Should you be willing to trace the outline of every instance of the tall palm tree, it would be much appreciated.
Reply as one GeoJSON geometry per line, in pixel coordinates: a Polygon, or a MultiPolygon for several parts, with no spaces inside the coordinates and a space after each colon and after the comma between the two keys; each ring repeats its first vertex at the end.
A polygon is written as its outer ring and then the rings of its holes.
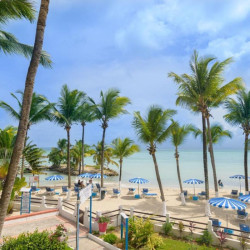
{"type": "MultiPolygon", "coordinates": [[[[35,11],[33,2],[26,0],[0,0],[0,24],[3,25],[7,23],[11,19],[21,19],[23,18],[29,20],[31,23],[35,18],[35,11]]],[[[7,54],[21,54],[27,58],[31,57],[33,51],[33,47],[19,42],[17,38],[12,34],[6,31],[0,30],[0,52],[7,54]]],[[[41,54],[40,63],[45,67],[51,67],[51,61],[49,55],[43,50],[41,54]]]]}
{"type": "Polygon", "coordinates": [[[62,126],[63,126],[67,133],[67,158],[68,180],[68,187],[71,188],[71,176],[70,155],[70,131],[72,124],[78,120],[79,108],[84,93],[77,90],[72,90],[71,92],[69,88],[67,85],[63,85],[61,91],[61,98],[60,96],[58,103],[56,108],[55,106],[55,111],[53,114],[54,121],[58,124],[62,126]]]}
{"type": "Polygon", "coordinates": [[[79,114],[78,118],[82,126],[82,142],[81,140],[83,150],[82,151],[81,163],[79,166],[79,174],[80,176],[81,172],[84,172],[84,153],[85,135],[85,127],[87,123],[93,122],[96,118],[96,116],[94,110],[94,106],[89,103],[88,103],[85,99],[83,103],[79,108],[79,114]]]}
{"type": "Polygon", "coordinates": [[[113,157],[119,159],[119,167],[120,171],[119,176],[119,191],[121,187],[121,185],[122,172],[123,160],[124,158],[128,157],[137,152],[139,152],[139,146],[135,144],[134,145],[134,141],[126,137],[127,138],[121,139],[122,138],[117,138],[113,140],[111,145],[113,149],[113,157]]]}
{"type": "MultiPolygon", "coordinates": [[[[24,147],[25,149],[29,129],[30,129],[31,125],[33,125],[45,120],[51,120],[50,111],[53,105],[49,103],[45,96],[38,94],[34,92],[32,96],[32,99],[30,111],[28,124],[26,137],[25,140],[24,147]]],[[[18,109],[17,110],[7,103],[3,101],[0,101],[0,108],[2,108],[7,112],[15,119],[19,121],[21,117],[22,105],[24,94],[21,90],[16,92],[21,95],[21,96],[20,100],[15,94],[11,93],[11,96],[16,99],[18,105],[18,109]]],[[[21,178],[23,177],[24,165],[24,156],[22,157],[21,172],[21,178]]]]}
{"type": "MultiPolygon", "coordinates": [[[[175,82],[179,85],[178,97],[176,101],[176,104],[187,108],[196,113],[200,113],[202,118],[203,146],[203,160],[205,184],[206,196],[206,215],[210,215],[210,207],[208,202],[209,198],[209,184],[208,177],[207,154],[207,139],[209,142],[213,158],[212,139],[210,135],[210,125],[209,121],[210,113],[210,108],[217,106],[229,95],[234,93],[239,87],[241,82],[241,78],[236,78],[231,82],[223,86],[224,81],[222,75],[225,68],[233,59],[229,58],[221,62],[214,62],[215,58],[213,57],[199,57],[197,52],[195,50],[190,63],[191,74],[186,74],[178,75],[174,72],[169,73],[169,77],[173,78],[175,82]],[[208,127],[209,135],[208,139],[206,135],[206,127],[208,127]]],[[[214,159],[212,164],[215,192],[218,196],[218,186],[215,162],[214,159]]]]}
{"type": "Polygon", "coordinates": [[[99,104],[96,105],[94,101],[91,98],[91,102],[95,105],[95,111],[96,119],[100,120],[103,131],[101,145],[102,145],[101,166],[101,187],[103,187],[103,179],[104,157],[104,151],[105,139],[106,129],[108,128],[108,124],[110,120],[118,117],[119,115],[128,113],[124,108],[126,105],[130,103],[130,102],[129,98],[120,96],[120,91],[116,89],[109,89],[108,91],[104,93],[101,91],[100,95],[101,99],[99,104]]]}
{"type": "Polygon", "coordinates": [[[244,147],[244,161],[245,183],[245,191],[247,194],[249,190],[248,183],[248,149],[249,139],[248,139],[250,131],[250,91],[246,92],[248,90],[244,89],[237,93],[237,100],[235,100],[231,98],[230,99],[226,101],[225,106],[228,112],[224,117],[228,123],[229,123],[234,126],[238,126],[242,129],[245,136],[244,147]]]}
{"type": "Polygon", "coordinates": [[[160,175],[157,162],[156,155],[157,144],[162,144],[170,133],[172,126],[167,126],[167,121],[177,112],[169,109],[164,110],[160,107],[156,106],[151,106],[149,109],[145,118],[141,116],[140,112],[135,112],[134,115],[133,125],[140,140],[144,143],[148,144],[148,148],[149,153],[152,157],[154,164],[156,176],[159,188],[161,195],[161,199],[163,203],[163,215],[167,214],[166,213],[166,205],[165,198],[160,175]]]}
{"type": "Polygon", "coordinates": [[[171,129],[170,136],[171,141],[173,145],[175,148],[175,152],[174,156],[176,160],[177,172],[178,179],[180,188],[181,195],[182,205],[185,205],[185,198],[182,186],[182,182],[181,178],[179,162],[179,153],[178,148],[184,141],[189,134],[189,133],[193,131],[194,127],[191,125],[186,125],[180,126],[178,122],[174,121],[172,121],[173,125],[171,129]]]}
{"type": "Polygon", "coordinates": [[[41,0],[40,10],[39,12],[37,24],[34,48],[26,78],[25,85],[22,107],[21,118],[19,122],[18,130],[12,155],[7,176],[4,184],[0,201],[0,237],[1,235],[3,226],[8,206],[10,201],[11,195],[17,172],[19,160],[22,154],[23,149],[28,125],[31,104],[35,79],[41,55],[44,38],[44,34],[46,23],[49,5],[49,0],[41,0]]]}

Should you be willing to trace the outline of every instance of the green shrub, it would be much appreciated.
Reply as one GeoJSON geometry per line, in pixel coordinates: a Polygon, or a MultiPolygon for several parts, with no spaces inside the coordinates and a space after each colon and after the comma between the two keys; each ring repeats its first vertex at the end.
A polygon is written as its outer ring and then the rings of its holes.
{"type": "Polygon", "coordinates": [[[151,222],[149,218],[146,219],[134,217],[129,219],[129,241],[131,248],[139,249],[141,248],[150,249],[154,249],[162,244],[162,240],[160,236],[156,233],[154,233],[154,226],[152,222],[151,222]]]}
{"type": "Polygon", "coordinates": [[[184,230],[184,226],[185,227],[182,221],[181,220],[178,224],[178,228],[180,235],[181,238],[182,236],[182,234],[184,230]]]}
{"type": "Polygon", "coordinates": [[[204,230],[202,235],[197,239],[197,242],[200,244],[205,244],[206,246],[210,246],[212,243],[212,235],[207,231],[209,230],[204,230]]]}
{"type": "Polygon", "coordinates": [[[162,228],[165,235],[170,235],[172,231],[174,223],[172,222],[167,222],[163,224],[162,228]]]}
{"type": "Polygon", "coordinates": [[[103,240],[108,243],[113,245],[114,244],[115,244],[118,238],[115,234],[111,233],[109,234],[104,235],[103,240]]]}
{"type": "Polygon", "coordinates": [[[115,227],[113,226],[109,226],[106,231],[107,233],[111,232],[115,230],[115,227]]]}

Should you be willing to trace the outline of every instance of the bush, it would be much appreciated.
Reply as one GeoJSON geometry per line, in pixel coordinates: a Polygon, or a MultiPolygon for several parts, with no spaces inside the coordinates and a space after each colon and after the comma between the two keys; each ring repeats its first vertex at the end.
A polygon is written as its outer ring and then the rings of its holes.
{"type": "Polygon", "coordinates": [[[165,235],[170,235],[172,231],[174,223],[172,222],[167,222],[163,224],[162,228],[165,235]]]}
{"type": "Polygon", "coordinates": [[[115,234],[111,233],[109,234],[104,235],[103,240],[108,243],[113,245],[114,244],[115,244],[118,238],[115,234]]]}
{"type": "Polygon", "coordinates": [[[182,237],[182,233],[183,233],[185,227],[182,221],[181,220],[178,224],[178,228],[180,235],[180,237],[182,237]]]}
{"type": "Polygon", "coordinates": [[[162,244],[162,240],[160,236],[156,233],[154,233],[154,226],[152,222],[151,222],[149,218],[146,219],[134,217],[129,219],[129,241],[132,249],[133,248],[138,249],[142,248],[149,249],[154,249],[162,244]]]}
{"type": "Polygon", "coordinates": [[[106,231],[107,233],[111,232],[115,230],[115,227],[113,226],[109,226],[106,231]]]}
{"type": "Polygon", "coordinates": [[[35,232],[31,233],[24,233],[20,234],[17,238],[12,238],[10,237],[4,238],[3,243],[2,250],[14,250],[12,249],[19,250],[56,250],[54,249],[66,250],[71,249],[67,246],[66,239],[60,242],[58,238],[52,236],[51,232],[47,231],[40,232],[39,233],[37,229],[35,232]]]}
{"type": "Polygon", "coordinates": [[[209,230],[204,230],[202,236],[200,236],[197,240],[198,243],[201,244],[205,244],[206,246],[210,246],[212,243],[212,235],[207,231],[209,230]]]}

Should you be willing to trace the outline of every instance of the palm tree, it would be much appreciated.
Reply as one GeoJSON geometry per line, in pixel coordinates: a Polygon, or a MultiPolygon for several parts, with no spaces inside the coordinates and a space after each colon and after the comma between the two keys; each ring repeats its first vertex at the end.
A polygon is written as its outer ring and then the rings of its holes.
{"type": "Polygon", "coordinates": [[[6,214],[10,200],[13,187],[15,181],[18,168],[18,163],[23,151],[27,130],[32,99],[34,84],[37,71],[41,55],[44,38],[44,34],[46,23],[48,11],[49,4],[49,0],[41,0],[40,10],[39,12],[37,24],[34,48],[31,59],[26,78],[25,85],[22,107],[21,118],[19,122],[18,130],[15,142],[11,159],[9,166],[9,170],[4,184],[0,201],[0,237],[1,235],[3,226],[6,214]]]}
{"type": "Polygon", "coordinates": [[[55,107],[55,111],[53,114],[54,121],[58,124],[62,126],[63,126],[67,133],[67,159],[68,179],[68,187],[71,188],[71,177],[70,156],[70,131],[72,124],[78,120],[79,108],[82,98],[84,94],[77,90],[72,90],[71,92],[67,85],[63,85],[62,87],[61,94],[61,98],[60,96],[56,109],[55,107]]]}
{"type": "Polygon", "coordinates": [[[135,153],[138,152],[139,152],[139,146],[135,144],[134,145],[134,141],[126,137],[127,138],[121,139],[122,138],[117,138],[113,140],[111,145],[113,149],[113,156],[114,158],[118,158],[120,166],[119,165],[120,170],[119,177],[119,191],[121,187],[122,168],[123,164],[123,159],[130,156],[135,153]]]}
{"type": "Polygon", "coordinates": [[[101,187],[103,187],[103,178],[104,158],[104,154],[105,136],[107,127],[110,120],[115,118],[122,114],[126,114],[127,112],[124,108],[126,105],[130,103],[130,102],[129,98],[119,96],[120,92],[116,89],[109,89],[105,94],[101,91],[100,95],[101,99],[100,103],[96,105],[94,101],[91,98],[91,102],[95,105],[95,111],[96,119],[98,119],[101,121],[101,125],[103,130],[101,145],[102,145],[101,164],[101,187]]]}
{"type": "Polygon", "coordinates": [[[135,112],[134,115],[133,125],[140,140],[148,145],[148,149],[149,153],[152,157],[154,163],[156,176],[160,191],[161,195],[161,199],[163,203],[163,215],[167,214],[166,213],[166,205],[164,193],[162,185],[156,157],[155,152],[156,154],[157,144],[163,143],[167,137],[170,133],[172,126],[167,126],[167,121],[177,112],[169,109],[164,110],[160,107],[156,106],[151,106],[149,109],[145,118],[141,116],[140,112],[135,112]]]}
{"type": "MultiPolygon", "coordinates": [[[[229,95],[234,93],[238,89],[241,82],[241,78],[236,78],[231,82],[223,86],[224,81],[222,75],[226,65],[227,65],[232,61],[231,57],[221,62],[216,62],[210,67],[208,66],[216,59],[213,57],[199,57],[197,52],[195,50],[190,62],[191,74],[186,74],[178,75],[173,72],[169,73],[169,77],[173,78],[175,82],[179,85],[178,97],[176,101],[176,104],[187,108],[196,113],[200,113],[202,118],[203,146],[203,160],[205,184],[206,196],[207,203],[206,206],[206,215],[210,215],[210,207],[208,202],[209,198],[209,184],[208,177],[207,154],[207,150],[206,146],[207,144],[206,127],[208,126],[209,142],[213,158],[213,149],[210,133],[210,125],[209,121],[210,113],[210,108],[218,106],[229,95]]],[[[214,158],[212,164],[215,192],[218,196],[218,187],[215,163],[214,158]]]]}
{"type": "Polygon", "coordinates": [[[79,120],[82,126],[82,146],[83,150],[82,151],[81,164],[79,164],[79,174],[80,176],[81,172],[84,172],[84,147],[85,127],[87,123],[93,122],[96,118],[94,111],[94,106],[89,104],[85,99],[83,103],[79,108],[79,120]]]}
{"type": "Polygon", "coordinates": [[[228,112],[224,117],[228,123],[229,123],[234,126],[238,126],[242,129],[244,134],[245,134],[244,149],[244,161],[245,183],[245,191],[247,194],[249,190],[248,183],[248,147],[249,141],[248,137],[250,132],[250,91],[248,91],[248,93],[246,89],[241,89],[237,94],[237,100],[235,100],[231,98],[230,99],[226,101],[225,106],[228,112]]]}
{"type": "MultiPolygon", "coordinates": [[[[32,22],[35,18],[35,10],[32,2],[28,0],[11,0],[13,1],[5,0],[0,0],[0,24],[6,24],[7,21],[11,19],[20,19],[24,18],[32,22]]],[[[6,31],[0,30],[0,51],[6,54],[21,54],[27,58],[31,57],[33,51],[33,47],[19,42],[17,38],[12,34],[6,31]]],[[[40,63],[45,67],[51,67],[51,61],[49,56],[44,50],[41,54],[40,63]]]]}
{"type": "MultiPolygon", "coordinates": [[[[36,124],[42,121],[51,119],[50,112],[52,105],[48,101],[45,96],[41,95],[38,94],[34,92],[32,96],[32,99],[30,111],[28,124],[26,137],[25,140],[24,147],[25,149],[28,133],[29,128],[30,130],[31,125],[36,124]]],[[[21,90],[16,92],[21,95],[21,96],[20,100],[15,94],[11,93],[11,96],[16,99],[16,100],[18,104],[18,110],[15,110],[12,106],[5,102],[1,101],[0,104],[0,108],[2,108],[7,112],[15,119],[19,121],[21,117],[22,105],[24,94],[21,90]]],[[[23,177],[24,165],[24,156],[22,157],[21,174],[21,178],[23,177]]]]}
{"type": "Polygon", "coordinates": [[[172,143],[175,148],[175,152],[174,157],[175,155],[177,169],[177,173],[180,189],[181,195],[182,205],[185,205],[185,198],[182,186],[182,182],[181,177],[179,163],[179,153],[178,148],[184,141],[189,134],[189,133],[193,131],[194,127],[191,125],[186,125],[180,126],[178,122],[174,121],[172,121],[173,125],[170,134],[170,138],[172,143]]]}

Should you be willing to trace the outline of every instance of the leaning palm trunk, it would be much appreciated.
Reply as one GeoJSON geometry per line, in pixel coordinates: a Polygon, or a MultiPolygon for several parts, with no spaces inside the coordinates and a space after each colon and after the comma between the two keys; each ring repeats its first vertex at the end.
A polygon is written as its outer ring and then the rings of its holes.
{"type": "Polygon", "coordinates": [[[247,195],[249,190],[248,183],[248,132],[245,133],[245,138],[244,153],[244,165],[245,181],[245,192],[247,195]]]}
{"type": "Polygon", "coordinates": [[[105,139],[106,127],[107,126],[103,125],[103,132],[101,145],[102,147],[101,151],[102,149],[101,154],[101,187],[105,186],[104,185],[103,181],[104,165],[104,151],[105,139]]]}
{"type": "MultiPolygon", "coordinates": [[[[21,168],[21,173],[20,174],[21,178],[23,178],[24,172],[25,158],[24,153],[22,153],[22,157],[21,168]]],[[[27,128],[25,139],[24,144],[24,149],[25,149],[27,141],[27,137],[28,129],[30,128],[27,128]]]]}
{"type": "Polygon", "coordinates": [[[67,135],[67,161],[68,177],[68,187],[71,188],[71,173],[70,158],[70,127],[66,127],[67,135]]]}
{"type": "Polygon", "coordinates": [[[121,157],[120,159],[120,166],[119,179],[119,192],[121,189],[121,183],[122,171],[122,167],[123,161],[121,157]]]}
{"type": "Polygon", "coordinates": [[[153,160],[154,163],[156,176],[157,180],[161,195],[161,199],[163,203],[163,215],[165,216],[167,211],[166,210],[166,203],[163,189],[160,176],[157,162],[154,150],[152,153],[151,151],[151,153],[153,160]]]}
{"type": "Polygon", "coordinates": [[[183,205],[187,204],[185,203],[185,199],[183,191],[182,182],[180,173],[179,160],[179,156],[178,149],[176,146],[175,153],[176,162],[177,170],[177,174],[180,188],[182,205],[183,205]]]}
{"type": "Polygon", "coordinates": [[[80,171],[84,172],[84,141],[85,127],[85,122],[82,122],[82,162],[79,168],[79,176],[81,173],[82,172],[80,171]],[[82,170],[81,169],[81,165],[82,166],[82,170]]]}
{"type": "Polygon", "coordinates": [[[215,191],[215,196],[217,197],[219,196],[218,191],[218,186],[217,177],[215,161],[213,147],[211,131],[210,126],[209,116],[206,117],[207,125],[208,136],[209,144],[209,150],[211,161],[212,168],[213,172],[214,185],[215,191]]]}
{"type": "Polygon", "coordinates": [[[48,10],[49,4],[49,0],[41,0],[41,4],[38,19],[36,33],[35,42],[33,51],[29,67],[26,78],[23,100],[22,105],[21,117],[19,123],[17,135],[11,159],[7,176],[4,185],[1,197],[0,204],[0,237],[1,234],[10,199],[11,194],[16,176],[18,168],[18,164],[23,150],[27,129],[32,98],[34,83],[38,67],[42,49],[45,29],[48,10]]]}
{"type": "Polygon", "coordinates": [[[206,216],[210,216],[210,206],[208,201],[209,199],[209,187],[208,174],[207,157],[207,147],[206,130],[206,122],[205,115],[206,114],[202,113],[202,120],[203,144],[203,157],[204,173],[205,183],[206,201],[205,214],[206,216]]]}

